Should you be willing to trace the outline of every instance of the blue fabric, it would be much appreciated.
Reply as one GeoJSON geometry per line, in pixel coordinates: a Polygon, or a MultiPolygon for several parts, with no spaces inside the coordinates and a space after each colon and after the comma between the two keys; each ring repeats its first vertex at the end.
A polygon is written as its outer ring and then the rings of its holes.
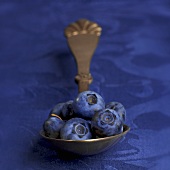
{"type": "Polygon", "coordinates": [[[52,170],[56,169],[67,170],[118,170],[134,170],[138,169],[161,170],[169,170],[170,164],[170,47],[170,4],[169,0],[110,0],[106,1],[98,0],[81,0],[77,1],[63,0],[53,0],[49,1],[33,0],[22,1],[16,0],[2,0],[0,3],[0,121],[0,170],[52,170]],[[124,104],[127,109],[127,123],[131,128],[125,139],[114,147],[106,152],[97,155],[84,157],[78,157],[64,154],[51,150],[38,134],[43,122],[47,117],[52,107],[59,102],[63,102],[74,98],[77,94],[78,87],[74,82],[74,77],[77,73],[76,66],[74,59],[68,48],[66,40],[63,34],[64,30],[68,24],[75,21],[80,18],[86,18],[98,23],[103,29],[99,44],[92,59],[91,70],[94,80],[90,88],[103,96],[106,102],[114,101],[118,101],[124,104]]]}

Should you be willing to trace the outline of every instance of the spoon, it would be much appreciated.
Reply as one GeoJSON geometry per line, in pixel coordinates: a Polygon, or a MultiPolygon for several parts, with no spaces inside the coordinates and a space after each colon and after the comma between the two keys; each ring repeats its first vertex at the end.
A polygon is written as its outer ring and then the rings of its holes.
{"type": "MultiPolygon", "coordinates": [[[[96,48],[98,43],[99,37],[101,34],[101,28],[98,24],[85,19],[81,19],[76,22],[69,25],[65,30],[65,35],[67,39],[68,44],[73,54],[76,61],[78,70],[78,74],[76,75],[75,79],[78,85],[78,89],[80,93],[81,92],[88,90],[89,86],[93,79],[90,73],[90,64],[92,56],[96,48]]],[[[75,154],[82,155],[93,155],[105,151],[114,145],[124,137],[130,129],[127,125],[123,125],[123,132],[117,135],[112,136],[103,138],[92,139],[84,140],[71,140],[57,139],[46,137],[43,131],[40,132],[40,135],[50,143],[53,149],[58,149],[70,152],[75,154]]]]}
{"type": "Polygon", "coordinates": [[[101,27],[97,26],[99,25],[95,23],[85,19],[81,19],[76,22],[69,25],[65,30],[65,35],[67,38],[68,44],[73,54],[77,64],[78,72],[77,77],[76,75],[75,79],[78,84],[79,92],[80,92],[88,90],[89,84],[92,83],[92,77],[90,73],[90,64],[92,56],[96,48],[98,43],[99,37],[101,34],[101,27]]]}

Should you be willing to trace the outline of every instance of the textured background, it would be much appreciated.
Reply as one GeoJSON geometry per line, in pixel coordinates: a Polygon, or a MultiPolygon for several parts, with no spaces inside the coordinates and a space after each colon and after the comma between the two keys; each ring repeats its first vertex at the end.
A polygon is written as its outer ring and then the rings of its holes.
{"type": "Polygon", "coordinates": [[[5,170],[52,170],[56,169],[67,170],[96,170],[124,170],[131,169],[168,170],[170,166],[170,47],[170,0],[110,0],[106,1],[98,0],[79,0],[75,1],[65,0],[59,1],[27,0],[23,1],[17,0],[0,0],[0,128],[0,169],[5,170]],[[61,154],[50,149],[46,143],[39,137],[39,131],[51,108],[59,102],[63,102],[74,98],[77,94],[77,86],[74,82],[74,77],[77,72],[74,60],[68,48],[63,32],[66,26],[70,23],[75,21],[80,18],[85,18],[97,22],[103,29],[98,47],[92,60],[91,71],[94,81],[90,89],[100,93],[104,98],[106,102],[115,100],[123,103],[127,109],[127,123],[131,128],[125,139],[107,152],[97,155],[85,157],[75,157],[61,154]]]}

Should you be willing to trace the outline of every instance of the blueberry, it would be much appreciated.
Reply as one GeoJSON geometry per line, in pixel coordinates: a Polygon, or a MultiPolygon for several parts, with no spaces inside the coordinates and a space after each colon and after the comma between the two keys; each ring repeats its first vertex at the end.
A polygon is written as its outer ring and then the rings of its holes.
{"type": "Polygon", "coordinates": [[[90,139],[92,136],[90,127],[89,123],[85,120],[81,118],[73,118],[69,120],[65,123],[65,125],[61,128],[60,135],[61,139],[70,140],[83,140],[90,139]]]}
{"type": "Polygon", "coordinates": [[[118,112],[119,115],[122,121],[125,122],[126,118],[126,111],[124,107],[121,103],[117,102],[111,102],[107,104],[106,107],[106,108],[116,110],[114,111],[118,112]]]}
{"type": "Polygon", "coordinates": [[[89,124],[91,125],[91,120],[86,120],[88,123],[89,124]]]}
{"type": "Polygon", "coordinates": [[[91,119],[95,112],[96,112],[105,108],[105,104],[103,99],[100,95],[95,92],[91,91],[85,91],[81,93],[80,93],[74,101],[73,104],[73,108],[75,113],[77,117],[81,117],[87,119],[91,119]]]}
{"type": "Polygon", "coordinates": [[[54,107],[50,112],[49,117],[53,115],[63,116],[60,114],[62,113],[62,109],[65,103],[58,103],[58,104],[54,106],[54,107]]]}
{"type": "Polygon", "coordinates": [[[67,120],[74,117],[73,105],[71,104],[73,104],[73,100],[69,100],[71,101],[67,101],[63,106],[62,108],[62,112],[61,115],[62,113],[62,117],[63,119],[67,119],[67,120]]]}
{"type": "Polygon", "coordinates": [[[110,136],[118,134],[122,132],[123,130],[123,123],[120,118],[120,117],[117,112],[111,109],[105,109],[98,112],[96,112],[92,119],[91,123],[91,127],[93,131],[97,136],[102,137],[110,136]]]}
{"type": "Polygon", "coordinates": [[[53,116],[51,117],[50,117],[44,122],[43,127],[45,135],[46,136],[52,138],[58,138],[59,136],[60,129],[63,127],[64,123],[64,121],[59,118],[61,117],[57,116],[58,117],[53,116]]]}

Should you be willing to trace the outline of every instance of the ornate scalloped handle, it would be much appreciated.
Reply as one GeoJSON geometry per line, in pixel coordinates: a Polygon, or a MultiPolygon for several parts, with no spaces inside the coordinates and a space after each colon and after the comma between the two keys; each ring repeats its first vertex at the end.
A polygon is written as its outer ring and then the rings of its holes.
{"type": "Polygon", "coordinates": [[[78,73],[75,79],[78,84],[79,90],[79,92],[81,92],[89,89],[89,85],[92,81],[92,77],[90,73],[90,64],[92,56],[96,48],[98,43],[99,37],[101,34],[101,28],[98,24],[85,19],[81,19],[76,22],[69,25],[65,30],[65,35],[67,38],[68,44],[76,60],[78,71],[78,73]]]}

